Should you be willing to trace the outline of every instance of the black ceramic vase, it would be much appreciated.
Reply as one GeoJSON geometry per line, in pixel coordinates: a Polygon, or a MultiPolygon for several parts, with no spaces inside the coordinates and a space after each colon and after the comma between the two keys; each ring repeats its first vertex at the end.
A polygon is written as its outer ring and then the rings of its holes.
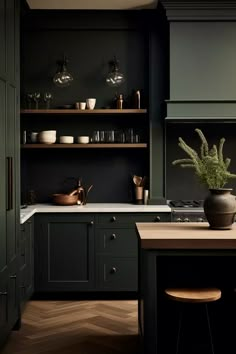
{"type": "Polygon", "coordinates": [[[235,196],[231,194],[232,189],[220,188],[222,189],[209,189],[209,193],[204,202],[204,212],[211,229],[215,229],[224,230],[231,229],[234,222],[236,211],[236,200],[235,196]]]}

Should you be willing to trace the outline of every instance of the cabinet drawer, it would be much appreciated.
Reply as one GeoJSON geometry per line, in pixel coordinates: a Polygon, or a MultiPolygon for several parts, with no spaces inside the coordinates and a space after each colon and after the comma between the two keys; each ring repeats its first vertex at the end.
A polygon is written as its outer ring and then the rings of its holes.
{"type": "Polygon", "coordinates": [[[116,229],[110,228],[111,229],[105,228],[107,229],[99,229],[97,233],[96,242],[96,246],[97,252],[110,254],[111,255],[122,255],[137,256],[138,252],[138,245],[137,234],[135,230],[131,228],[125,229],[120,228],[116,229]]]}
{"type": "Polygon", "coordinates": [[[98,256],[98,286],[99,290],[118,291],[137,291],[138,285],[138,258],[127,258],[104,256],[98,256]]]}
{"type": "Polygon", "coordinates": [[[108,213],[110,214],[100,214],[97,219],[98,225],[101,224],[112,225],[112,227],[120,226],[125,225],[129,225],[132,227],[137,222],[162,222],[171,221],[171,214],[169,213],[144,213],[140,214],[136,213],[129,214],[131,213],[116,213],[112,214],[108,213]]]}

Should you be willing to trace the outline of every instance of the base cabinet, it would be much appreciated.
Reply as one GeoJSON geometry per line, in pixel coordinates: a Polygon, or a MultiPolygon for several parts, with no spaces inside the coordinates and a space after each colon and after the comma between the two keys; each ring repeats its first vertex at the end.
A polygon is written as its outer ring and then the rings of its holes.
{"type": "Polygon", "coordinates": [[[36,292],[60,292],[95,291],[100,292],[104,291],[109,292],[137,292],[138,288],[138,241],[136,231],[135,222],[147,222],[170,221],[170,213],[160,213],[160,215],[152,213],[145,213],[141,214],[133,213],[118,213],[114,214],[102,213],[90,213],[86,214],[82,213],[66,214],[47,213],[35,215],[35,288],[36,292]]]}
{"type": "Polygon", "coordinates": [[[94,242],[94,216],[75,213],[70,215],[50,214],[40,215],[36,216],[35,241],[35,266],[36,270],[35,285],[36,291],[41,292],[49,292],[84,291],[89,291],[94,289],[94,261],[95,257],[94,242]]]}
{"type": "Polygon", "coordinates": [[[138,242],[135,224],[137,222],[161,222],[170,221],[170,213],[162,213],[158,214],[154,213],[117,213],[113,214],[108,213],[104,214],[97,214],[96,223],[96,254],[97,286],[97,290],[102,291],[121,291],[138,292],[138,242]]]}
{"type": "Polygon", "coordinates": [[[20,268],[20,284],[19,286],[20,290],[20,300],[21,308],[22,310],[25,304],[33,294],[34,290],[34,221],[33,217],[21,225],[20,240],[20,254],[19,258],[20,268]]]}
{"type": "Polygon", "coordinates": [[[98,290],[109,291],[128,291],[133,292],[138,290],[137,286],[138,280],[137,262],[137,258],[133,257],[127,257],[123,258],[122,256],[113,257],[115,256],[103,256],[99,255],[97,258],[97,271],[98,273],[97,278],[97,282],[98,290]]]}

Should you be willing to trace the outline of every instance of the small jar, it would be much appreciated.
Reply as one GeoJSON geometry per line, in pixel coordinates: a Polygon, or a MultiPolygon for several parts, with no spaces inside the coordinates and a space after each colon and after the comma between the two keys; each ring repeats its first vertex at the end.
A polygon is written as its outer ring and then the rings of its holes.
{"type": "Polygon", "coordinates": [[[117,109],[123,109],[123,96],[121,93],[117,99],[117,109]]]}

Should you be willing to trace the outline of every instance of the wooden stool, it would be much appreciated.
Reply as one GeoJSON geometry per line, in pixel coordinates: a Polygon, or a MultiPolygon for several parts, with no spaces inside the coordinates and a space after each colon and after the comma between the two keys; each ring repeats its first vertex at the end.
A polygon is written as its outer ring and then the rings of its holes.
{"type": "MultiPolygon", "coordinates": [[[[171,300],[176,301],[183,303],[201,303],[205,304],[205,307],[207,319],[209,333],[211,345],[212,354],[214,354],[214,349],[212,335],[208,310],[207,303],[216,301],[221,298],[221,290],[216,288],[195,288],[197,289],[191,288],[168,288],[170,289],[165,289],[165,293],[167,297],[171,300]]],[[[177,340],[176,349],[176,354],[178,354],[179,350],[180,334],[181,330],[182,318],[182,310],[179,317],[179,324],[177,340]]]]}

